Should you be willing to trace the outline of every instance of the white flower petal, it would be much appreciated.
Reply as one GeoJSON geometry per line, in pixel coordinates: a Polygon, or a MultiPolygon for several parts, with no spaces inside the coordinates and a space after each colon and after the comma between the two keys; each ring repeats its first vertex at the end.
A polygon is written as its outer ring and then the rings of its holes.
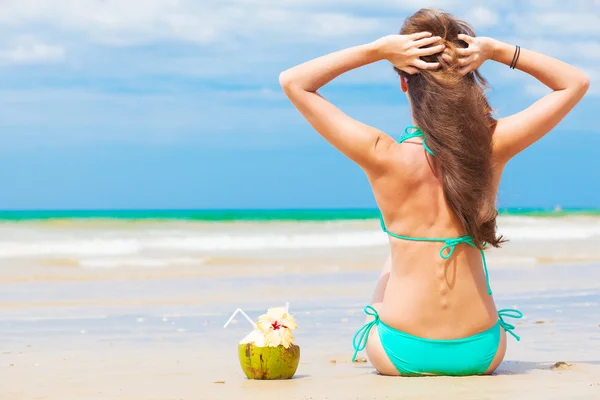
{"type": "Polygon", "coordinates": [[[290,330],[286,328],[274,330],[265,334],[265,346],[271,346],[276,347],[282,344],[285,348],[289,348],[293,343],[293,339],[294,339],[293,335],[290,330]]]}
{"type": "Polygon", "coordinates": [[[268,310],[266,315],[272,319],[289,328],[290,329],[297,329],[298,327],[294,318],[291,314],[287,312],[285,308],[281,307],[279,308],[271,308],[268,310]]]}
{"type": "Polygon", "coordinates": [[[272,330],[272,324],[276,321],[269,316],[270,315],[264,314],[260,316],[258,321],[257,324],[258,329],[264,333],[268,332],[271,328],[272,330]]]}

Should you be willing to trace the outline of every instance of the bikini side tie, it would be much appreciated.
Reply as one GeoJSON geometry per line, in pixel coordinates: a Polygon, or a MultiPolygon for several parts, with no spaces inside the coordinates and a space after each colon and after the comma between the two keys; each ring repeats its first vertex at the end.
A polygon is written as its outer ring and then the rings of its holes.
{"type": "Polygon", "coordinates": [[[366,314],[374,317],[374,320],[364,325],[358,330],[353,339],[353,346],[355,351],[351,361],[354,362],[358,353],[366,348],[367,343],[370,331],[377,324],[379,320],[379,316],[376,309],[369,305],[364,308],[365,315],[366,314]]]}
{"type": "Polygon", "coordinates": [[[503,318],[506,317],[517,319],[521,319],[523,317],[523,313],[521,311],[514,309],[503,309],[498,312],[499,322],[506,332],[513,336],[517,341],[520,341],[520,336],[514,333],[515,326],[503,320],[503,318]]]}

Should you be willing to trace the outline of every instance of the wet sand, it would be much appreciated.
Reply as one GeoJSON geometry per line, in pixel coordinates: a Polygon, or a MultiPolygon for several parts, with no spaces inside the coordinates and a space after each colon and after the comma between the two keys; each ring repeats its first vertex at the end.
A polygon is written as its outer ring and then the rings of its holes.
{"type": "Polygon", "coordinates": [[[75,346],[64,344],[68,349],[56,348],[42,352],[34,347],[28,348],[20,354],[2,356],[4,362],[11,362],[2,368],[2,399],[143,399],[147,400],[170,399],[394,399],[420,399],[441,396],[446,399],[597,399],[600,392],[600,365],[589,362],[576,362],[565,369],[553,370],[550,362],[523,361],[519,362],[510,361],[503,364],[497,375],[486,377],[391,378],[375,375],[370,366],[339,361],[348,355],[324,351],[306,350],[295,379],[287,381],[250,381],[243,378],[235,360],[235,352],[222,345],[210,350],[205,346],[190,340],[182,344],[173,339],[165,342],[137,343],[133,347],[122,344],[76,342],[75,346]],[[332,365],[331,359],[339,359],[332,365]]]}
{"type": "Polygon", "coordinates": [[[336,271],[300,272],[292,265],[271,276],[256,272],[238,276],[187,276],[183,273],[149,279],[126,272],[111,271],[102,279],[68,280],[31,280],[4,284],[0,297],[0,332],[2,339],[0,355],[0,399],[19,399],[225,399],[229,398],[294,399],[421,399],[440,395],[450,399],[555,399],[592,399],[600,397],[600,264],[563,265],[544,264],[525,268],[490,268],[499,307],[519,307],[527,317],[516,323],[522,342],[510,341],[506,361],[494,376],[457,378],[393,378],[380,376],[366,363],[351,363],[353,334],[363,321],[362,308],[367,300],[378,273],[377,268],[340,268],[336,271]],[[289,381],[259,382],[246,380],[237,361],[237,342],[251,329],[243,318],[223,330],[223,325],[232,311],[242,306],[254,319],[268,307],[281,305],[288,300],[300,327],[296,334],[302,353],[301,364],[294,379],[289,381]],[[569,363],[555,370],[550,367],[560,361],[569,363]]]}
{"type": "Polygon", "coordinates": [[[13,243],[13,254],[0,257],[0,400],[48,400],[118,399],[129,400],[219,399],[433,399],[600,399],[600,241],[598,220],[546,221],[518,219],[510,233],[516,238],[501,250],[488,252],[491,279],[498,308],[520,308],[526,317],[515,322],[521,343],[510,338],[506,360],[494,376],[455,378],[446,377],[400,378],[378,376],[368,363],[351,363],[353,337],[364,321],[363,308],[370,297],[386,254],[374,221],[333,224],[263,225],[150,224],[92,223],[2,225],[3,243],[13,243]],[[301,363],[294,379],[287,381],[249,381],[243,375],[237,357],[237,344],[251,329],[243,318],[223,330],[229,315],[239,306],[255,319],[270,306],[282,306],[288,300],[299,327],[295,335],[301,350],[301,363]],[[215,231],[233,231],[245,234],[231,243],[224,235],[215,246],[234,244],[240,248],[225,250],[195,249],[215,231]],[[358,237],[363,244],[338,248],[336,236],[351,243],[358,237]],[[265,247],[274,236],[282,248],[265,247]],[[81,250],[74,246],[81,235],[86,237],[81,250]],[[288,232],[300,231],[305,235],[288,239],[288,232]],[[334,241],[320,248],[320,241],[326,238],[334,241]],[[547,231],[555,236],[536,239],[547,231]],[[314,236],[327,229],[332,235],[314,236]],[[260,232],[264,239],[254,239],[260,232]]]}

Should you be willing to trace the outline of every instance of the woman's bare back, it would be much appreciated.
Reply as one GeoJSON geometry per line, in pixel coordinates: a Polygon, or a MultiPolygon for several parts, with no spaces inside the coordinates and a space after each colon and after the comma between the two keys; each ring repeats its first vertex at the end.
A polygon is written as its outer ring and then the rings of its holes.
{"type": "MultiPolygon", "coordinates": [[[[457,245],[451,258],[445,259],[439,256],[444,243],[407,241],[389,237],[391,250],[391,268],[384,297],[381,300],[380,318],[394,328],[420,337],[435,339],[452,339],[466,337],[489,328],[498,320],[493,300],[488,294],[480,251],[467,245],[457,245]]],[[[401,144],[394,144],[389,147],[388,164],[385,173],[374,178],[369,177],[375,197],[388,230],[397,234],[419,238],[457,238],[466,234],[445,200],[439,167],[434,158],[426,152],[418,139],[412,139],[401,144]]]]}

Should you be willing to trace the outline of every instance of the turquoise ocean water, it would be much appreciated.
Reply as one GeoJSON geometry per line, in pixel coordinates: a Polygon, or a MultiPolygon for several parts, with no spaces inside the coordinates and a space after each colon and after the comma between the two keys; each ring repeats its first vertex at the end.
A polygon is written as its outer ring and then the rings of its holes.
{"type": "MultiPolygon", "coordinates": [[[[306,209],[301,210],[124,210],[0,211],[0,266],[28,265],[41,266],[50,265],[79,266],[85,268],[197,267],[222,262],[233,257],[239,260],[251,260],[255,257],[271,257],[275,254],[283,254],[287,257],[302,257],[338,251],[357,251],[360,256],[388,246],[388,237],[379,229],[377,209],[328,210],[306,209]]],[[[512,242],[531,249],[543,247],[545,260],[550,257],[551,251],[558,252],[555,258],[599,259],[597,241],[600,237],[600,210],[568,210],[524,209],[501,209],[502,217],[498,219],[499,231],[512,242]]],[[[502,253],[506,263],[536,263],[538,254],[520,253],[516,244],[509,253],[502,253]]]]}
{"type": "MultiPolygon", "coordinates": [[[[14,210],[0,211],[0,221],[26,221],[64,219],[106,219],[129,220],[178,220],[201,221],[318,221],[345,220],[357,220],[378,218],[378,209],[327,209],[271,210],[263,210],[26,210],[22,211],[14,210]]],[[[559,210],[531,208],[509,208],[500,210],[500,215],[512,215],[550,217],[556,217],[576,215],[583,215],[600,217],[600,209],[573,209],[559,210]]]]}

